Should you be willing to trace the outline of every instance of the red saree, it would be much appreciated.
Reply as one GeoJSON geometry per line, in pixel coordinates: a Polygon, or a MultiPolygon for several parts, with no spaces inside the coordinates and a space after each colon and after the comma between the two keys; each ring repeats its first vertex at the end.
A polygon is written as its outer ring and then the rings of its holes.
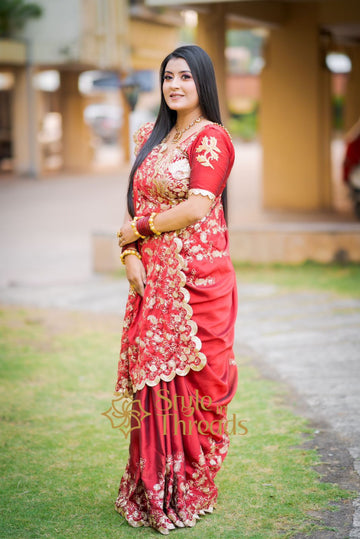
{"type": "MultiPolygon", "coordinates": [[[[137,216],[166,210],[186,199],[190,192],[207,196],[213,201],[212,209],[202,220],[187,228],[140,240],[139,247],[147,275],[144,298],[130,290],[125,316],[116,390],[120,395],[133,396],[133,416],[147,412],[139,427],[133,421],[130,444],[130,456],[121,482],[115,508],[133,526],[151,526],[166,535],[174,527],[193,526],[200,515],[213,510],[218,495],[214,479],[227,452],[229,441],[226,425],[226,409],[236,390],[237,371],[232,348],[237,304],[235,275],[229,255],[227,230],[221,202],[221,195],[233,164],[234,150],[228,134],[221,126],[211,124],[181,142],[170,153],[164,143],[155,147],[139,168],[134,179],[134,200],[137,216]]],[[[138,149],[145,142],[153,126],[147,123],[136,135],[138,149]]]]}

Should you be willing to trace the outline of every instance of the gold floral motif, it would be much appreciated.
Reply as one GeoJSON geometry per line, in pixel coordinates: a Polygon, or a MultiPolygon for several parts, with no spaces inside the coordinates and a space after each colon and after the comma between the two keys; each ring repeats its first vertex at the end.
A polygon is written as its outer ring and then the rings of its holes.
{"type": "MultiPolygon", "coordinates": [[[[175,526],[182,527],[186,526],[193,527],[200,515],[211,513],[216,506],[217,490],[214,481],[217,469],[215,465],[209,465],[210,460],[221,463],[228,449],[228,441],[225,436],[221,441],[210,440],[211,445],[210,452],[203,448],[192,460],[189,471],[182,451],[166,454],[164,458],[164,471],[158,471],[153,483],[145,492],[141,479],[132,469],[130,459],[127,464],[120,486],[119,492],[115,504],[115,510],[124,516],[132,527],[151,526],[165,535],[175,526]],[[144,506],[150,509],[146,511],[143,510],[144,506]]],[[[140,462],[141,472],[150,476],[149,470],[153,470],[153,464],[150,459],[141,457],[140,462]]]]}
{"type": "Polygon", "coordinates": [[[133,138],[135,145],[134,153],[136,156],[147,139],[153,128],[154,124],[153,122],[148,122],[140,129],[134,133],[133,138]]]}
{"type": "Polygon", "coordinates": [[[209,286],[215,284],[215,279],[212,277],[208,277],[206,278],[201,278],[195,279],[195,285],[198,286],[209,286]]]}
{"type": "Polygon", "coordinates": [[[217,145],[217,141],[216,137],[210,137],[204,136],[201,141],[200,145],[196,149],[196,153],[204,152],[202,155],[197,156],[197,161],[202,165],[206,167],[211,167],[213,170],[214,168],[210,161],[214,160],[217,161],[221,152],[217,145]]]}

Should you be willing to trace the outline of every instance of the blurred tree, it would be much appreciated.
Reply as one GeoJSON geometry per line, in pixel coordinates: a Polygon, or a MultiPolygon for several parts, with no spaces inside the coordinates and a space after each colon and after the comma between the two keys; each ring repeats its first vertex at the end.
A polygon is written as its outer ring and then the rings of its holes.
{"type": "Polygon", "coordinates": [[[41,16],[43,12],[43,8],[38,4],[31,2],[26,2],[26,0],[0,0],[0,37],[9,37],[17,30],[21,29],[30,18],[37,18],[41,16]]]}
{"type": "Polygon", "coordinates": [[[252,57],[261,56],[263,43],[263,37],[262,37],[251,30],[228,30],[226,36],[227,42],[227,46],[236,47],[244,47],[250,50],[252,57]]]}

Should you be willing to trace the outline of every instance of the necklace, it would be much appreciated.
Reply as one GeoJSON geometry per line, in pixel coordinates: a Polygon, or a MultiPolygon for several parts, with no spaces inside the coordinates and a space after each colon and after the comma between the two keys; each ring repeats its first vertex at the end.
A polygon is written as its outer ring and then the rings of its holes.
{"type": "Polygon", "coordinates": [[[203,116],[201,115],[187,126],[187,127],[181,130],[175,125],[175,129],[176,133],[172,141],[174,143],[175,143],[179,142],[183,134],[197,123],[199,123],[203,118],[203,116]]]}

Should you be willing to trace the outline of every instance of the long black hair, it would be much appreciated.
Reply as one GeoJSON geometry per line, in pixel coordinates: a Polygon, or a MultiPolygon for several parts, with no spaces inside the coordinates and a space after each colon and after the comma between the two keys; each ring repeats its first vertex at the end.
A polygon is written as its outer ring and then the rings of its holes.
{"type": "MultiPolygon", "coordinates": [[[[134,217],[135,213],[133,199],[133,183],[135,172],[156,145],[160,144],[176,123],[177,117],[176,111],[171,110],[166,103],[163,93],[162,87],[164,78],[164,72],[169,61],[174,58],[181,58],[185,60],[189,67],[196,86],[200,106],[202,114],[205,118],[215,123],[221,124],[221,120],[219,102],[214,69],[212,62],[208,54],[201,47],[194,45],[186,45],[176,49],[165,58],[161,64],[160,71],[161,102],[159,112],[153,129],[148,139],[140,150],[136,158],[130,173],[127,200],[129,214],[134,217]]],[[[222,194],[222,199],[225,215],[227,210],[226,197],[226,188],[222,194]]]]}

